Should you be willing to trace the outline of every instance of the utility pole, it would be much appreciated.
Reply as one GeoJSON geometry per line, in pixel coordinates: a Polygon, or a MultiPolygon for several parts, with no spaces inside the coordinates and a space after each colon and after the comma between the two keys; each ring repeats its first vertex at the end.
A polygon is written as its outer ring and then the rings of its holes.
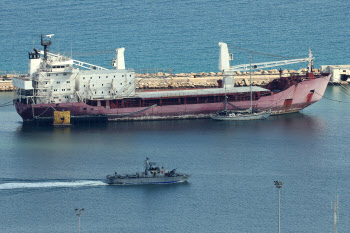
{"type": "Polygon", "coordinates": [[[75,208],[76,214],[79,218],[79,233],[80,233],[80,218],[83,214],[84,208],[80,209],[76,208],[76,210],[75,208]]]}
{"type": "Polygon", "coordinates": [[[282,188],[283,182],[279,181],[274,181],[274,183],[276,187],[277,189],[278,187],[278,233],[280,233],[280,189],[282,188]]]}
{"type": "Polygon", "coordinates": [[[334,202],[334,220],[333,218],[334,222],[334,233],[337,233],[337,225],[339,218],[338,214],[339,214],[338,206],[339,202],[338,199],[338,195],[337,195],[334,202]]]}

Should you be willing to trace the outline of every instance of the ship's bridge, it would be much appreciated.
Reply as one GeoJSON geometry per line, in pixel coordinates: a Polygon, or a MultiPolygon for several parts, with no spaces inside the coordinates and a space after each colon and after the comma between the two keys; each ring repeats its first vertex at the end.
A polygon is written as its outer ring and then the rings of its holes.
{"type": "Polygon", "coordinates": [[[55,61],[49,62],[46,66],[47,69],[52,72],[68,72],[72,70],[73,66],[73,60],[71,59],[63,61],[55,61]]]}

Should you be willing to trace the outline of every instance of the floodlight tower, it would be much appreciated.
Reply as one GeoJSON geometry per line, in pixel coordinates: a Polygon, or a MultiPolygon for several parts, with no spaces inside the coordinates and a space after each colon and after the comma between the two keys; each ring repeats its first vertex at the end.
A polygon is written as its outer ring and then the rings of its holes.
{"type": "Polygon", "coordinates": [[[79,218],[79,233],[80,233],[80,218],[83,214],[84,208],[80,209],[76,208],[76,210],[75,208],[76,214],[79,218]]]}
{"type": "Polygon", "coordinates": [[[280,233],[280,189],[282,188],[283,182],[279,181],[274,181],[274,183],[276,187],[277,189],[278,187],[278,233],[280,233]]]}

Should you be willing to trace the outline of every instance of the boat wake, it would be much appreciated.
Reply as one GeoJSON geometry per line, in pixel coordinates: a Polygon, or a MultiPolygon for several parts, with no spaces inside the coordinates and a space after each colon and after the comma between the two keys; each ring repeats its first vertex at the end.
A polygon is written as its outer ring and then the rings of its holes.
{"type": "Polygon", "coordinates": [[[82,187],[90,187],[107,185],[107,184],[101,181],[96,181],[83,180],[79,181],[54,181],[40,182],[42,181],[34,182],[18,182],[4,183],[0,184],[0,190],[4,190],[23,189],[28,189],[49,188],[61,188],[82,187]]]}

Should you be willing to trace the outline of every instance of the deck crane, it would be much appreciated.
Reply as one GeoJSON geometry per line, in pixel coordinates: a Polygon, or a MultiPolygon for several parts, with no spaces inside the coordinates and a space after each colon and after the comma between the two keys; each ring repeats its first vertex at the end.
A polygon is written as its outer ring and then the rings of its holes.
{"type": "MultiPolygon", "coordinates": [[[[73,64],[80,67],[84,67],[82,68],[93,70],[91,69],[98,70],[109,70],[107,69],[99,66],[84,62],[72,59],[70,60],[73,61],[73,64]]],[[[47,52],[47,55],[53,57],[60,58],[60,57],[64,58],[59,54],[56,54],[47,52]]],[[[44,53],[44,51],[39,51],[39,53],[43,55],[44,53]]]]}
{"type": "Polygon", "coordinates": [[[308,62],[309,64],[308,69],[309,74],[312,70],[313,57],[311,49],[309,49],[309,57],[303,58],[294,59],[278,61],[257,63],[245,64],[243,64],[234,66],[230,66],[230,60],[233,60],[232,53],[229,53],[228,48],[226,43],[220,42],[219,41],[220,50],[219,63],[219,67],[218,65],[219,70],[227,74],[234,73],[232,72],[239,71],[249,71],[251,66],[254,69],[259,69],[278,66],[286,65],[304,62],[308,62]]]}

